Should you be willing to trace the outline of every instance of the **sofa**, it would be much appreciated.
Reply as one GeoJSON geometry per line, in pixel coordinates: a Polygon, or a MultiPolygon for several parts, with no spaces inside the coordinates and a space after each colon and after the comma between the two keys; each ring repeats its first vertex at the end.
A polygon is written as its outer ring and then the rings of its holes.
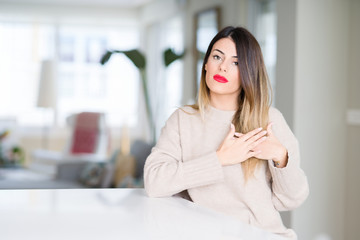
{"type": "Polygon", "coordinates": [[[98,188],[121,187],[143,187],[143,168],[147,157],[151,152],[153,145],[141,140],[136,140],[131,144],[130,151],[130,155],[126,156],[122,155],[120,149],[114,151],[108,160],[103,162],[96,162],[83,160],[81,161],[61,161],[56,164],[56,172],[54,176],[49,174],[40,173],[30,169],[0,169],[0,189],[56,189],[79,188],[98,188]]]}

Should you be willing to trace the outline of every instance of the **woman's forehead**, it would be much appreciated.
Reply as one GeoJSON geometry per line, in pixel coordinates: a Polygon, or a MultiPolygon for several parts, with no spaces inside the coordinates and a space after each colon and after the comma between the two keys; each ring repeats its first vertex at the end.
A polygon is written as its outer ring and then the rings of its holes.
{"type": "Polygon", "coordinates": [[[213,46],[212,51],[216,51],[220,53],[221,54],[235,56],[237,55],[236,46],[234,42],[231,38],[221,38],[223,39],[219,39],[213,46]]]}

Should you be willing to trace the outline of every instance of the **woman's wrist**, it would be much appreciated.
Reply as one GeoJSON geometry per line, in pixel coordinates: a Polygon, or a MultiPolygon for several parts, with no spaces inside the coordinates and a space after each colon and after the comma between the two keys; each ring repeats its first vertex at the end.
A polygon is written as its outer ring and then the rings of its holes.
{"type": "Polygon", "coordinates": [[[274,166],[278,168],[282,168],[286,167],[288,160],[288,153],[286,148],[282,146],[279,150],[276,156],[273,158],[274,166]]]}

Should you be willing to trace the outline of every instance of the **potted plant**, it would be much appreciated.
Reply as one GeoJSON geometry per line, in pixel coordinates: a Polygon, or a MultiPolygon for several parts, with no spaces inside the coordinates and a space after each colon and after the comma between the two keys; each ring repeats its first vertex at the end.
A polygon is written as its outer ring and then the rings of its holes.
{"type": "MultiPolygon", "coordinates": [[[[155,122],[152,110],[150,103],[147,78],[146,73],[146,59],[144,55],[140,51],[136,49],[124,51],[118,50],[107,50],[99,62],[103,65],[107,63],[110,59],[113,54],[123,54],[128,57],[131,61],[138,69],[140,73],[142,85],[143,93],[144,94],[146,110],[151,131],[151,137],[154,144],[156,141],[156,129],[155,122]]],[[[164,58],[164,63],[166,67],[176,60],[184,56],[185,52],[179,55],[174,53],[172,49],[166,49],[163,54],[164,58]]]]}

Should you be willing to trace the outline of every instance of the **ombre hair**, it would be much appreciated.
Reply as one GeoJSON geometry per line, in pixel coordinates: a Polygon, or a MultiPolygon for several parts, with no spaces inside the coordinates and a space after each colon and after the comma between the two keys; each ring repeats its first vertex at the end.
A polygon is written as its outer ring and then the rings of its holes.
{"type": "MultiPolygon", "coordinates": [[[[271,103],[271,89],[260,46],[254,36],[247,30],[241,27],[234,27],[230,26],[221,30],[211,41],[205,55],[202,67],[199,91],[198,94],[197,103],[191,107],[198,110],[204,119],[204,114],[210,103],[210,91],[206,83],[206,72],[205,67],[214,45],[217,41],[223,38],[230,38],[235,43],[238,61],[238,66],[240,74],[240,91],[237,102],[237,109],[234,115],[232,122],[235,126],[236,131],[242,133],[246,133],[256,128],[262,127],[266,129],[269,119],[268,114],[271,103]]],[[[256,168],[263,161],[253,157],[241,163],[246,181],[253,175],[256,168]]]]}

